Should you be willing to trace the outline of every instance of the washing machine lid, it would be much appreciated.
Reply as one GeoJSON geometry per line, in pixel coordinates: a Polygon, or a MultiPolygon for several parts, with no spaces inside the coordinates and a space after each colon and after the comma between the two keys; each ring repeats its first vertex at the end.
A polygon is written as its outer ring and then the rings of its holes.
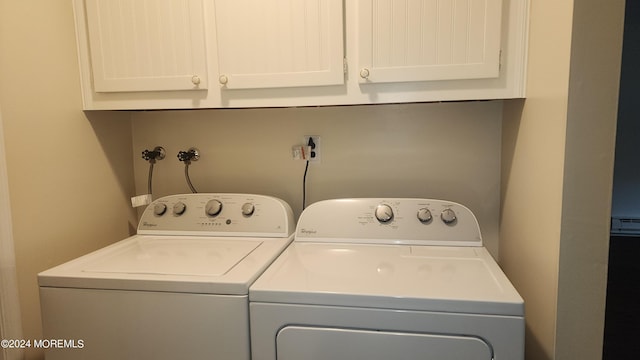
{"type": "Polygon", "coordinates": [[[190,276],[221,276],[228,273],[237,264],[260,245],[263,241],[247,239],[240,241],[233,239],[216,239],[192,237],[180,238],[152,236],[148,237],[140,237],[121,246],[116,248],[82,267],[80,271],[88,273],[177,275],[190,276]]]}
{"type": "Polygon", "coordinates": [[[41,273],[38,277],[40,286],[153,291],[164,291],[215,294],[246,295],[250,285],[291,241],[293,237],[285,238],[255,238],[233,237],[183,236],[136,235],[124,240],[41,273]]]}
{"type": "Polygon", "coordinates": [[[432,311],[500,315],[524,316],[523,300],[484,247],[455,247],[296,242],[290,245],[250,288],[250,300],[257,302],[283,303],[432,311]]]}

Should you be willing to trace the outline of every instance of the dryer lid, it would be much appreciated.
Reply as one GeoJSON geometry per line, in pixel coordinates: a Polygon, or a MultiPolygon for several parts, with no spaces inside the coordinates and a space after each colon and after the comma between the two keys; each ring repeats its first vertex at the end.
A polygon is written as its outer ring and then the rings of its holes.
{"type": "Polygon", "coordinates": [[[456,247],[387,245],[319,243],[293,242],[250,288],[250,300],[260,302],[345,306],[409,310],[438,311],[483,314],[494,314],[522,316],[524,312],[523,300],[516,291],[484,247],[456,247]]]}

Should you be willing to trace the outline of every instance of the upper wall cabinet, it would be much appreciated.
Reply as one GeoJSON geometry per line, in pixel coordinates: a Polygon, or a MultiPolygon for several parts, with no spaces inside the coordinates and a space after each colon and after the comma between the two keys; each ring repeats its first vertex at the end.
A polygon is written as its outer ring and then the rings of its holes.
{"type": "Polygon", "coordinates": [[[360,29],[359,44],[359,78],[360,83],[423,81],[489,78],[498,78],[501,44],[501,25],[502,0],[360,0],[358,9],[360,29]]]}
{"type": "Polygon", "coordinates": [[[307,86],[336,85],[344,83],[343,59],[343,11],[342,0],[271,0],[267,1],[245,0],[214,0],[215,10],[215,42],[218,58],[218,83],[225,89],[274,88],[307,86]]]}
{"type": "Polygon", "coordinates": [[[202,0],[160,0],[151,2],[136,0],[86,0],[86,19],[90,48],[91,70],[94,92],[117,92],[183,90],[196,90],[207,89],[206,49],[202,0]]]}
{"type": "Polygon", "coordinates": [[[304,106],[524,98],[529,0],[153,0],[73,0],[84,108],[88,110],[124,109],[166,109],[304,106]]]}

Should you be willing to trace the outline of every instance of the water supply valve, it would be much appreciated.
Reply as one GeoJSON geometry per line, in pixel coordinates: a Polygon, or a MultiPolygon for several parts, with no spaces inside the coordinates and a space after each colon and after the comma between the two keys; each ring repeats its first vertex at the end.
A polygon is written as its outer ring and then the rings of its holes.
{"type": "Polygon", "coordinates": [[[193,185],[190,179],[189,172],[189,167],[192,161],[197,161],[199,158],[199,150],[193,147],[186,151],[178,151],[177,157],[179,161],[184,162],[185,166],[185,178],[188,185],[193,194],[198,192],[193,185]]]}
{"type": "Polygon", "coordinates": [[[153,201],[152,196],[152,181],[154,166],[157,160],[161,160],[165,158],[166,154],[165,149],[161,146],[157,146],[152,150],[145,149],[142,153],[142,158],[149,162],[148,186],[148,190],[147,194],[132,197],[131,202],[133,207],[137,207],[149,205],[153,201]]]}
{"type": "Polygon", "coordinates": [[[151,163],[155,163],[157,159],[158,160],[161,160],[165,158],[166,154],[165,150],[164,148],[160,146],[156,146],[153,150],[149,151],[151,150],[145,149],[142,153],[142,158],[147,161],[151,163]]]}
{"type": "Polygon", "coordinates": [[[184,164],[188,164],[192,161],[197,161],[199,158],[199,153],[198,149],[194,148],[190,148],[189,150],[185,151],[179,151],[177,155],[179,161],[186,163],[184,164]]]}

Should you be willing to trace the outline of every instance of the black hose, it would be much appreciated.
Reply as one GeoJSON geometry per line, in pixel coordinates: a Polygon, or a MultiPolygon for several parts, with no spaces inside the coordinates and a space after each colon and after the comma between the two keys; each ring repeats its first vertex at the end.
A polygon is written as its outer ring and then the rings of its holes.
{"type": "Polygon", "coordinates": [[[309,165],[309,161],[307,160],[306,162],[305,169],[303,177],[303,190],[302,209],[304,210],[306,206],[306,179],[309,165]]]}
{"type": "Polygon", "coordinates": [[[190,162],[185,162],[185,175],[186,181],[192,193],[198,193],[191,182],[189,175],[189,170],[188,172],[190,162]]]}
{"type": "Polygon", "coordinates": [[[152,194],[152,181],[154,166],[154,162],[156,161],[150,161],[149,171],[148,176],[148,194],[152,194]]]}

